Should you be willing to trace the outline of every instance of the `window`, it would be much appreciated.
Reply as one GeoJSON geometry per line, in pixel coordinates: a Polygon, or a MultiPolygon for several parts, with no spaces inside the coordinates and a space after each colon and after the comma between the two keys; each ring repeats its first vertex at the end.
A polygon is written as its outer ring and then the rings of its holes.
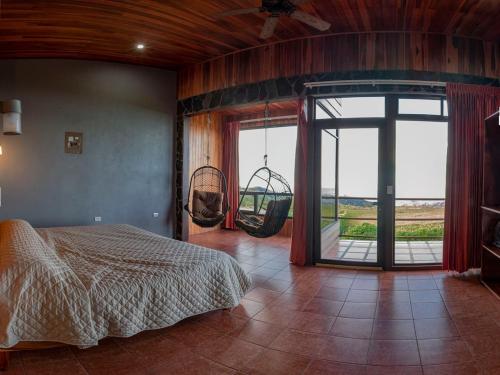
{"type": "MultiPolygon", "coordinates": [[[[442,115],[441,111],[442,101],[441,99],[416,99],[400,98],[399,101],[399,114],[411,114],[434,115],[442,115]]],[[[446,102],[444,102],[444,107],[446,106],[446,102]]],[[[447,115],[447,109],[446,111],[445,116],[447,115]]]]}
{"type": "Polygon", "coordinates": [[[397,194],[399,198],[415,197],[420,198],[441,198],[445,197],[447,143],[447,123],[443,122],[409,121],[397,121],[396,126],[396,178],[397,194]]]}
{"type": "Polygon", "coordinates": [[[404,93],[378,96],[316,98],[316,120],[313,127],[320,152],[316,157],[315,180],[321,184],[319,189],[315,190],[315,260],[320,262],[345,264],[370,263],[391,267],[442,264],[447,146],[447,103],[444,97],[427,94],[418,96],[404,93]]]}
{"type": "MultiPolygon", "coordinates": [[[[267,128],[268,160],[268,167],[285,178],[293,191],[294,183],[295,152],[296,148],[297,130],[297,126],[281,126],[267,128]]],[[[244,190],[248,182],[256,170],[264,166],[265,142],[265,131],[263,128],[253,129],[241,130],[239,136],[239,177],[240,191],[244,190]]],[[[242,202],[242,207],[246,209],[252,210],[254,206],[254,201],[249,200],[248,202],[242,202]]],[[[257,192],[265,186],[252,186],[251,188],[257,192]]]]}
{"type": "Polygon", "coordinates": [[[317,105],[316,108],[316,115],[315,113],[316,119],[326,119],[331,118],[331,115],[328,114],[324,108],[323,110],[323,106],[319,105],[317,105]]]}
{"type": "Polygon", "coordinates": [[[316,119],[335,118],[381,118],[385,117],[385,99],[382,95],[378,97],[344,97],[321,99],[316,100],[316,119]]]}

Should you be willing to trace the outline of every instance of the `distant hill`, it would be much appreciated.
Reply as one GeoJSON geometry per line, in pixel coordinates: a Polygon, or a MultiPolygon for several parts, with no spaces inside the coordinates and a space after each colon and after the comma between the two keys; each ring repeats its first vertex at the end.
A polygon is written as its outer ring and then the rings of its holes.
{"type": "Polygon", "coordinates": [[[445,202],[446,201],[443,200],[439,201],[399,201],[397,202],[397,206],[417,207],[418,208],[424,207],[435,208],[444,208],[445,206],[445,202]]]}
{"type": "MultiPolygon", "coordinates": [[[[343,205],[347,205],[361,207],[370,207],[376,205],[376,203],[361,199],[345,198],[339,197],[339,203],[343,205]]],[[[333,201],[333,196],[328,196],[324,196],[322,200],[326,202],[324,203],[330,203],[330,205],[333,201]]]]}
{"type": "MultiPolygon", "coordinates": [[[[258,186],[256,187],[249,187],[248,191],[251,192],[262,192],[262,193],[266,191],[265,187],[262,187],[258,186]]],[[[243,187],[242,189],[240,186],[240,190],[242,191],[246,188],[243,187]]]]}
{"type": "Polygon", "coordinates": [[[345,198],[339,197],[340,204],[347,205],[362,207],[370,207],[376,205],[376,203],[375,202],[371,202],[363,199],[359,199],[345,198]]]}

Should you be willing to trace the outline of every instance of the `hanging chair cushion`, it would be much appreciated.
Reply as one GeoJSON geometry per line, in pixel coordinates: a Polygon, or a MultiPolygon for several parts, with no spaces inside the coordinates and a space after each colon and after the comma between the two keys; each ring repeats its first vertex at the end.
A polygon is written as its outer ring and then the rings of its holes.
{"type": "Polygon", "coordinates": [[[236,221],[237,226],[249,233],[266,233],[271,235],[279,232],[283,226],[288,216],[288,214],[291,204],[291,199],[272,200],[268,202],[265,217],[253,215],[241,215],[236,221]]]}
{"type": "Polygon", "coordinates": [[[264,216],[263,226],[269,228],[274,228],[279,227],[279,231],[283,225],[288,215],[291,203],[291,199],[282,199],[275,201],[274,200],[269,202],[265,217],[264,216]]]}
{"type": "Polygon", "coordinates": [[[218,192],[200,191],[195,189],[193,192],[192,207],[193,220],[205,224],[216,224],[220,222],[224,219],[224,215],[222,209],[223,193],[218,192]]]}
{"type": "Polygon", "coordinates": [[[248,232],[253,232],[258,231],[261,227],[263,223],[264,219],[261,217],[254,215],[247,215],[245,216],[235,220],[237,226],[244,230],[248,232]]]}

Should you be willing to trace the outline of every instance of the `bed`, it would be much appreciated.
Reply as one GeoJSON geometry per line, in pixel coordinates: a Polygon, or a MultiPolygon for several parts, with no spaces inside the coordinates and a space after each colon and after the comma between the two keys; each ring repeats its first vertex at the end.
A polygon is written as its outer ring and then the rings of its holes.
{"type": "Polygon", "coordinates": [[[30,346],[37,347],[42,342],[69,344],[84,348],[96,345],[104,337],[128,337],[145,330],[164,328],[191,316],[214,310],[235,307],[251,285],[251,280],[234,259],[222,252],[163,237],[129,225],[108,225],[35,229],[25,220],[9,220],[0,223],[0,351],[30,346]]]}

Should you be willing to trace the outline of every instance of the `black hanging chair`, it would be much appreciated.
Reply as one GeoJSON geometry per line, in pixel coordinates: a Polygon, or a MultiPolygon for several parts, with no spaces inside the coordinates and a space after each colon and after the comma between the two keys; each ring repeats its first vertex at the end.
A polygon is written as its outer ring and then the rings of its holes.
{"type": "Polygon", "coordinates": [[[283,227],[288,217],[293,195],[289,185],[285,179],[265,166],[257,170],[250,179],[244,192],[240,199],[239,206],[236,215],[235,224],[241,229],[253,237],[264,238],[272,236],[278,233],[283,227]],[[255,202],[253,193],[258,193],[257,205],[252,212],[248,211],[242,208],[242,204],[250,199],[255,202]],[[259,188],[264,187],[264,190],[259,188]]]}
{"type": "MultiPolygon", "coordinates": [[[[188,196],[188,200],[184,208],[189,214],[193,222],[200,227],[213,227],[223,222],[230,208],[228,203],[226,179],[223,173],[219,169],[209,165],[210,160],[209,153],[209,134],[207,140],[207,165],[201,167],[195,170],[190,179],[188,196]]],[[[207,131],[210,127],[210,113],[208,116],[207,131]]]]}
{"type": "Polygon", "coordinates": [[[226,215],[229,210],[226,179],[223,173],[218,169],[212,166],[207,165],[199,168],[192,175],[190,180],[188,201],[184,208],[189,214],[193,222],[200,227],[213,227],[219,224],[224,220],[226,215]]]}
{"type": "Polygon", "coordinates": [[[292,202],[293,195],[289,185],[285,178],[267,167],[267,123],[269,116],[269,112],[268,103],[266,103],[264,123],[265,131],[265,151],[264,160],[265,166],[254,172],[247,185],[245,190],[240,199],[235,221],[236,226],[243,230],[248,234],[254,237],[263,238],[271,237],[279,232],[283,227],[287,219],[292,202]],[[241,205],[249,202],[249,201],[253,202],[253,211],[246,209],[241,205]]]}

